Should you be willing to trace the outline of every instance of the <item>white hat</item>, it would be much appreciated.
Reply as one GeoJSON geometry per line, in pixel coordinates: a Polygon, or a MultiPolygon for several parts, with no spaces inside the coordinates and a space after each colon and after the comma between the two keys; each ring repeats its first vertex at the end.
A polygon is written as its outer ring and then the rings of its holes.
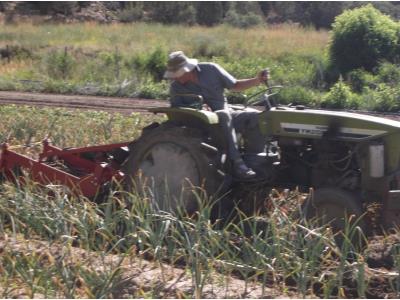
{"type": "Polygon", "coordinates": [[[167,69],[164,75],[164,78],[171,79],[177,78],[183,75],[184,73],[192,71],[198,64],[198,60],[196,59],[191,59],[186,56],[183,52],[184,51],[177,51],[169,54],[168,64],[167,65],[167,69]]]}

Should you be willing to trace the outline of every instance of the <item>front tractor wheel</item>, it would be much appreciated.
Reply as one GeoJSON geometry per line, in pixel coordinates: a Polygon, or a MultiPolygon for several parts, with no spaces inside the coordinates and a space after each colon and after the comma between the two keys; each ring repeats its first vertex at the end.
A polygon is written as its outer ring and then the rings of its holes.
{"type": "Polygon", "coordinates": [[[198,207],[199,201],[203,194],[201,191],[205,189],[207,197],[213,195],[222,184],[222,178],[218,173],[216,166],[217,153],[208,153],[202,146],[203,139],[200,130],[162,125],[147,132],[144,132],[140,138],[132,144],[130,151],[131,153],[124,165],[124,172],[129,175],[127,185],[130,190],[151,199],[153,203],[158,209],[175,212],[180,208],[192,214],[198,207]]]}
{"type": "Polygon", "coordinates": [[[335,236],[340,245],[343,241],[343,236],[341,233],[347,233],[354,244],[363,244],[363,233],[356,229],[356,225],[360,228],[362,232],[365,232],[365,222],[363,219],[363,212],[361,204],[361,199],[357,196],[347,191],[334,188],[320,188],[310,195],[305,204],[305,215],[308,220],[315,220],[320,225],[324,225],[328,224],[336,234],[340,233],[341,234],[335,236]]]}

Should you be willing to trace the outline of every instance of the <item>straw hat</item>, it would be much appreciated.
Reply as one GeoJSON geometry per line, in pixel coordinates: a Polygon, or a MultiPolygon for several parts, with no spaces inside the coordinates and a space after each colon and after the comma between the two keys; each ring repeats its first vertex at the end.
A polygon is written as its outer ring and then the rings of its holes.
{"type": "Polygon", "coordinates": [[[192,71],[198,64],[198,60],[189,58],[182,52],[184,51],[177,51],[169,54],[168,64],[167,65],[167,69],[164,75],[164,78],[171,79],[177,78],[183,75],[184,73],[192,71]]]}

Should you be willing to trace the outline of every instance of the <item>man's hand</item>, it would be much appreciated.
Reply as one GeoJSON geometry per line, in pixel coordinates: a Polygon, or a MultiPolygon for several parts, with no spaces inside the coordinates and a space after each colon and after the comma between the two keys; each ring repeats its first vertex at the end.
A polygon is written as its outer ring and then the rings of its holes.
{"type": "Polygon", "coordinates": [[[270,74],[268,73],[270,73],[268,68],[267,68],[263,70],[258,73],[257,77],[261,85],[261,83],[267,83],[270,78],[270,74]]]}
{"type": "Polygon", "coordinates": [[[202,110],[211,111],[212,111],[210,107],[205,103],[203,103],[202,106],[202,110]]]}

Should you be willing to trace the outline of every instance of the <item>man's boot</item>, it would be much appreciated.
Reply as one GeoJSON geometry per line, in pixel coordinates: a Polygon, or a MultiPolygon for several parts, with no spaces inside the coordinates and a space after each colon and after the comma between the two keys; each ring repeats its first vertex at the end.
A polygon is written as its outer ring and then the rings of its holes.
{"type": "Polygon", "coordinates": [[[233,165],[234,177],[238,178],[239,179],[252,179],[256,177],[256,173],[244,163],[243,159],[240,158],[235,160],[233,165]]]}

